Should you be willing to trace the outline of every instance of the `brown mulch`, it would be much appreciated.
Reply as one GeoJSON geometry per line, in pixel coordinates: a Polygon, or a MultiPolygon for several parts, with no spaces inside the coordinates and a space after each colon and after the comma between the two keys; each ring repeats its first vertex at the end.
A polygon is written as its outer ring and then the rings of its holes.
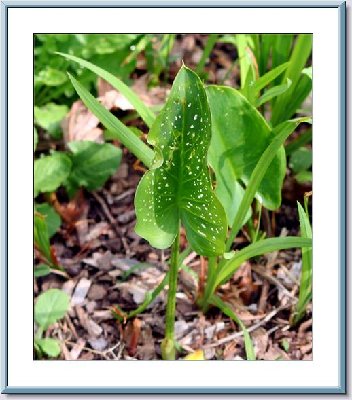
{"type": "MultiPolygon", "coordinates": [[[[123,162],[117,172],[102,190],[92,194],[84,192],[83,196],[87,211],[74,223],[75,230],[65,223],[54,237],[53,244],[57,258],[68,274],[68,278],[55,274],[35,280],[35,296],[50,288],[61,288],[71,296],[71,307],[67,316],[45,333],[60,339],[63,349],[61,358],[70,360],[115,359],[140,359],[147,360],[160,359],[160,342],[163,337],[166,300],[166,289],[160,294],[144,313],[126,323],[120,322],[113,317],[110,307],[117,305],[125,311],[133,310],[143,302],[146,292],[157,286],[163,279],[167,266],[168,252],[153,249],[134,232],[135,218],[133,201],[135,188],[143,173],[135,170],[133,157],[125,151],[123,162]]],[[[295,329],[290,328],[289,321],[290,311],[297,298],[297,293],[301,261],[300,250],[291,250],[269,255],[244,264],[236,273],[230,281],[219,289],[219,294],[233,309],[251,332],[258,360],[312,359],[311,310],[303,323],[295,329]]],[[[186,353],[204,349],[206,359],[235,360],[245,359],[243,336],[234,322],[215,309],[210,309],[207,315],[203,315],[195,304],[198,283],[192,274],[181,271],[177,296],[176,338],[186,353]]],[[[280,226],[286,214],[294,215],[294,208],[284,204],[279,214],[275,215],[276,229],[285,234],[285,228],[280,226]]],[[[190,269],[199,275],[201,260],[194,253],[185,260],[190,269]]],[[[289,234],[297,234],[297,221],[289,234]]],[[[247,240],[243,237],[238,242],[247,240]]]]}
{"type": "MultiPolygon", "coordinates": [[[[136,187],[143,173],[143,166],[137,163],[134,157],[124,149],[123,160],[115,175],[108,181],[104,188],[93,193],[83,191],[69,204],[64,193],[57,193],[57,199],[64,221],[59,231],[52,240],[55,255],[67,274],[58,273],[35,279],[34,286],[35,297],[50,288],[61,288],[71,297],[71,305],[67,316],[48,330],[45,335],[60,339],[62,348],[61,359],[70,360],[155,360],[161,358],[160,343],[163,337],[167,289],[163,290],[142,314],[126,322],[116,320],[110,310],[116,305],[124,311],[132,311],[143,302],[146,293],[156,287],[162,280],[166,272],[169,252],[154,249],[134,232],[135,216],[133,200],[136,187]]],[[[312,360],[312,310],[310,305],[305,317],[299,325],[293,328],[289,324],[291,310],[297,300],[301,265],[301,250],[287,250],[254,259],[243,264],[230,281],[220,288],[218,293],[242,320],[250,332],[253,339],[257,360],[312,360]]],[[[206,266],[199,256],[193,253],[184,262],[193,273],[180,271],[177,295],[177,313],[175,327],[176,338],[184,350],[180,357],[200,349],[204,350],[205,358],[215,360],[246,360],[242,331],[234,322],[216,309],[211,309],[204,315],[196,305],[199,276],[206,266]]],[[[290,183],[292,179],[288,175],[283,193],[283,204],[279,211],[263,216],[261,228],[273,236],[298,234],[298,217],[290,183]]],[[[234,49],[226,45],[217,44],[208,68],[208,80],[216,82],[225,78],[225,83],[234,86],[239,79],[235,64],[227,77],[224,72],[232,65],[234,49]]],[[[191,35],[177,41],[174,51],[179,60],[187,59],[189,65],[196,65],[200,58],[205,35],[191,35]]],[[[245,231],[236,240],[236,246],[241,247],[249,241],[245,231]]],[[[171,65],[170,81],[179,67],[176,62],[171,65]]],[[[96,133],[100,128],[95,120],[89,134],[96,133]]],[[[167,85],[154,96],[167,96],[167,85]]],[[[145,128],[132,121],[137,126],[145,132],[145,128]]],[[[302,192],[309,190],[301,187],[302,192]]]]}

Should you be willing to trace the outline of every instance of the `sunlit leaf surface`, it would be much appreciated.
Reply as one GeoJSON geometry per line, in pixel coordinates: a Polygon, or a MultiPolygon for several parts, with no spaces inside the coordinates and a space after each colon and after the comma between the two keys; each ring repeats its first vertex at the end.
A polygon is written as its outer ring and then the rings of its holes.
{"type": "Polygon", "coordinates": [[[137,219],[136,232],[158,248],[166,248],[171,245],[179,228],[179,220],[184,225],[188,240],[194,250],[203,255],[214,255],[223,253],[226,233],[226,218],[224,210],[213,192],[207,164],[207,153],[211,137],[211,118],[206,96],[202,83],[196,74],[187,68],[182,67],[176,78],[168,100],[162,111],[158,116],[149,134],[148,142],[153,145],[156,153],[151,170],[144,175],[137,189],[135,201],[137,219]]]}

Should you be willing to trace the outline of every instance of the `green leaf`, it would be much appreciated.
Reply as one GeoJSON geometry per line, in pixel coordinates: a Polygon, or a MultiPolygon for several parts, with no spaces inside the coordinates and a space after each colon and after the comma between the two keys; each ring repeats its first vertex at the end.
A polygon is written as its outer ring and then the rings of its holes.
{"type": "Polygon", "coordinates": [[[263,104],[280,95],[288,90],[291,85],[291,80],[287,78],[287,82],[277,86],[275,86],[265,91],[263,95],[257,100],[255,104],[257,108],[261,106],[263,104]]]}
{"type": "Polygon", "coordinates": [[[59,356],[61,350],[58,341],[52,338],[45,338],[41,339],[36,339],[36,343],[44,353],[51,357],[55,357],[59,356]]]}
{"type": "Polygon", "coordinates": [[[34,126],[34,137],[33,141],[34,145],[34,150],[35,152],[38,142],[38,134],[36,129],[34,126]]]}
{"type": "Polygon", "coordinates": [[[202,56],[198,63],[196,70],[196,73],[199,75],[203,73],[204,73],[204,68],[213,49],[220,35],[218,34],[210,34],[208,38],[202,54],[202,56]]]}
{"type": "Polygon", "coordinates": [[[312,164],[312,152],[309,148],[302,147],[297,150],[293,152],[290,158],[289,165],[290,168],[296,173],[306,170],[310,168],[312,164]]]}
{"type": "Polygon", "coordinates": [[[46,276],[51,273],[51,269],[48,265],[44,264],[40,264],[36,266],[34,270],[34,275],[36,278],[46,276]]]}
{"type": "Polygon", "coordinates": [[[120,121],[94,98],[76,79],[69,75],[69,76],[74,87],[80,97],[89,110],[93,113],[108,130],[115,132],[121,142],[139,159],[149,168],[152,163],[154,152],[147,145],[134,134],[120,121]]]}
{"type": "Polygon", "coordinates": [[[244,324],[238,316],[234,313],[232,309],[217,296],[213,294],[210,299],[210,303],[214,304],[217,307],[226,315],[235,321],[239,325],[243,332],[247,360],[252,361],[256,360],[255,352],[251,338],[247,329],[244,324]]]}
{"type": "Polygon", "coordinates": [[[224,242],[226,234],[226,218],[224,210],[213,192],[207,165],[207,153],[211,137],[211,117],[206,95],[203,85],[197,75],[186,67],[182,67],[176,77],[168,100],[155,122],[148,137],[148,142],[154,146],[156,153],[151,170],[144,175],[137,188],[135,199],[135,204],[137,220],[136,232],[150,242],[156,248],[168,248],[173,242],[179,228],[180,219],[185,227],[188,240],[192,248],[201,255],[218,255],[224,251],[224,242]]]}
{"type": "Polygon", "coordinates": [[[295,179],[300,183],[305,183],[312,182],[312,172],[310,171],[300,171],[299,173],[295,175],[295,179]]]}
{"type": "Polygon", "coordinates": [[[265,87],[268,85],[279,76],[286,70],[289,64],[290,63],[286,62],[278,66],[265,74],[256,80],[253,86],[253,91],[257,94],[265,87]]]}
{"type": "Polygon", "coordinates": [[[77,141],[75,142],[69,142],[68,146],[72,152],[71,158],[72,162],[72,167],[69,179],[70,185],[83,186],[90,190],[94,190],[102,187],[108,178],[113,174],[114,174],[121,161],[122,153],[121,149],[111,144],[106,143],[102,144],[88,141],[77,141]]]}
{"type": "Polygon", "coordinates": [[[229,260],[225,260],[220,264],[216,282],[216,286],[225,282],[234,274],[244,261],[256,256],[280,250],[291,248],[306,247],[310,247],[312,243],[312,240],[308,238],[295,237],[291,237],[282,237],[265,239],[251,244],[243,249],[233,253],[233,257],[229,260]]]}
{"type": "MultiPolygon", "coordinates": [[[[311,299],[312,295],[312,247],[307,247],[302,249],[302,269],[300,283],[299,298],[297,303],[294,317],[293,322],[296,323],[304,316],[305,310],[307,305],[311,299]]],[[[300,203],[297,203],[300,223],[301,234],[302,238],[312,239],[312,231],[308,215],[306,213],[300,203]]]]}
{"type": "Polygon", "coordinates": [[[34,162],[34,197],[36,197],[39,193],[52,192],[56,190],[67,178],[70,172],[71,168],[71,160],[65,153],[61,152],[53,152],[51,155],[42,157],[34,162]]]}
{"type": "MultiPolygon", "coordinates": [[[[292,46],[293,38],[293,34],[282,34],[278,35],[274,35],[273,45],[272,50],[272,69],[279,65],[289,60],[290,55],[292,46]]],[[[277,85],[280,83],[280,79],[276,78],[273,84],[277,85]]]]}
{"type": "Polygon", "coordinates": [[[64,317],[69,307],[69,298],[67,294],[61,290],[57,289],[50,289],[40,295],[39,295],[34,308],[34,317],[37,324],[44,330],[59,320],[64,317]]]}
{"type": "Polygon", "coordinates": [[[36,124],[46,130],[52,137],[57,138],[61,136],[62,132],[60,124],[63,119],[69,111],[67,106],[63,105],[58,105],[53,103],[49,103],[41,107],[34,106],[34,120],[36,124]]]}
{"type": "Polygon", "coordinates": [[[289,116],[288,118],[295,114],[303,102],[310,93],[312,89],[312,81],[310,77],[306,74],[302,74],[291,97],[290,101],[287,105],[285,112],[285,116],[289,116]]]}
{"type": "MultiPolygon", "coordinates": [[[[105,140],[120,140],[119,137],[119,136],[116,132],[116,131],[105,130],[103,134],[105,140]]],[[[128,128],[135,136],[139,138],[143,136],[143,132],[139,129],[137,127],[131,126],[133,127],[128,127],[128,128]]]]}
{"type": "Polygon", "coordinates": [[[310,122],[310,118],[298,118],[298,119],[287,121],[276,127],[273,131],[273,138],[269,146],[265,150],[256,164],[249,181],[244,195],[242,199],[237,213],[236,214],[227,243],[226,249],[229,250],[236,235],[243,225],[246,214],[263,179],[272,161],[287,138],[301,122],[310,122]]]}
{"type": "Polygon", "coordinates": [[[67,77],[64,72],[58,70],[50,67],[46,67],[43,71],[42,69],[35,78],[35,84],[42,84],[48,86],[58,86],[63,84],[67,79],[67,77]]]}
{"type": "MultiPolygon", "coordinates": [[[[296,87],[301,76],[302,71],[311,53],[312,45],[312,34],[300,34],[296,42],[289,61],[289,65],[283,77],[282,82],[285,82],[288,77],[292,82],[291,88],[278,97],[275,100],[272,112],[272,125],[275,126],[291,117],[296,110],[289,104],[294,101],[297,96],[295,92],[296,87]]],[[[308,81],[311,80],[305,73],[304,76],[308,81]]]]}
{"type": "Polygon", "coordinates": [[[285,146],[286,155],[289,156],[296,150],[305,145],[312,142],[312,129],[310,128],[305,131],[306,132],[301,133],[293,140],[288,144],[286,145],[285,146]]]}
{"type": "Polygon", "coordinates": [[[260,76],[265,76],[263,75],[267,69],[270,52],[274,42],[275,42],[275,34],[261,34],[260,37],[261,41],[260,46],[260,56],[258,61],[260,76]]]}
{"type": "Polygon", "coordinates": [[[241,85],[241,89],[245,91],[255,80],[255,75],[254,70],[253,59],[254,57],[250,49],[249,44],[250,36],[243,34],[236,34],[236,41],[240,66],[241,85]]]}
{"type": "MultiPolygon", "coordinates": [[[[237,91],[229,87],[209,86],[207,92],[212,115],[212,139],[208,156],[209,162],[215,172],[217,180],[216,192],[226,211],[229,225],[232,226],[236,214],[244,192],[239,182],[247,184],[254,169],[264,151],[272,140],[274,136],[265,120],[257,110],[248,102],[246,98],[237,91]]],[[[285,173],[286,164],[283,146],[274,153],[273,160],[255,194],[267,209],[273,210],[279,207],[281,203],[281,188],[285,173]]],[[[247,209],[245,218],[249,217],[247,209]]]]}
{"type": "Polygon", "coordinates": [[[49,263],[51,260],[50,243],[47,225],[45,219],[46,218],[41,215],[35,212],[34,219],[34,240],[35,244],[39,250],[49,263]]]}
{"type": "Polygon", "coordinates": [[[49,238],[50,238],[56,233],[59,228],[61,224],[61,219],[60,217],[54,209],[47,203],[36,204],[36,209],[40,214],[44,216],[46,221],[48,232],[49,238]]]}
{"type": "Polygon", "coordinates": [[[134,106],[136,110],[149,128],[154,123],[155,117],[154,113],[146,106],[132,90],[119,79],[110,73],[99,67],[93,64],[78,57],[62,53],[56,53],[68,59],[78,63],[82,66],[92,71],[112,85],[116,89],[134,106]]]}

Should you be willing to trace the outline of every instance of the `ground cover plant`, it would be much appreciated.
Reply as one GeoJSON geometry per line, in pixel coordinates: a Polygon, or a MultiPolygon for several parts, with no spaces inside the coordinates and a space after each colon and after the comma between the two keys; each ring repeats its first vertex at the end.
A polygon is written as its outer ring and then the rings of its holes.
{"type": "MultiPolygon", "coordinates": [[[[135,191],[134,202],[136,221],[133,225],[136,242],[142,238],[154,248],[170,255],[163,262],[167,270],[161,281],[138,297],[139,306],[128,310],[118,302],[109,306],[107,312],[118,321],[120,341],[127,343],[127,354],[135,355],[142,334],[140,317],[152,307],[167,286],[167,296],[159,354],[164,359],[172,360],[185,356],[189,359],[221,358],[221,355],[208,357],[206,353],[207,346],[192,347],[178,340],[176,310],[179,277],[185,272],[197,282],[192,294],[185,293],[206,318],[218,309],[238,326],[243,338],[243,357],[250,360],[260,358],[259,345],[253,337],[260,327],[249,327],[237,313],[224,289],[233,287],[233,278],[252,260],[266,254],[296,248],[302,253],[302,273],[298,299],[277,278],[261,270],[242,272],[240,287],[247,304],[259,290],[252,277],[253,273],[277,285],[286,300],[276,311],[290,309],[287,327],[293,329],[304,319],[311,300],[312,258],[312,234],[309,216],[309,189],[296,206],[301,234],[273,237],[267,217],[281,206],[284,183],[289,167],[296,185],[311,183],[311,132],[307,128],[311,122],[309,112],[299,109],[311,91],[312,67],[308,67],[311,51],[311,35],[209,35],[204,44],[204,50],[195,71],[185,65],[180,65],[164,103],[157,107],[148,107],[121,78],[87,59],[58,51],[54,57],[68,61],[97,75],[120,93],[140,118],[139,125],[129,126],[129,115],[118,117],[108,110],[102,99],[98,100],[89,91],[89,87],[69,73],[68,77],[82,101],[106,130],[101,129],[104,141],[112,140],[114,144],[67,140],[66,149],[56,149],[34,161],[35,183],[34,194],[37,199],[35,215],[35,243],[39,262],[34,271],[38,279],[54,274],[67,280],[63,290],[70,293],[76,285],[71,304],[80,308],[69,311],[90,335],[91,354],[100,354],[95,348],[101,328],[83,312],[84,296],[90,293],[91,281],[84,276],[74,283],[49,240],[64,220],[70,235],[75,228],[79,237],[82,209],[88,208],[83,199],[87,189],[102,207],[111,225],[116,221],[97,192],[115,172],[121,163],[122,153],[118,143],[135,156],[134,169],[143,172],[135,191]],[[206,85],[200,77],[208,80],[210,71],[205,68],[208,57],[218,46],[232,46],[238,53],[217,84],[206,85]],[[240,67],[239,89],[224,84],[234,69],[240,67]],[[190,256],[200,260],[200,270],[196,273],[186,264],[190,256]],[[236,242],[245,233],[245,239],[239,248],[236,242]],[[297,128],[305,127],[303,134],[297,135],[297,128]],[[287,298],[295,300],[287,306],[287,298]]],[[[150,35],[145,37],[145,57],[151,85],[157,85],[160,75],[169,76],[169,56],[173,43],[185,38],[168,35],[158,39],[168,48],[159,67],[151,66],[148,52],[152,44],[150,35]]],[[[151,266],[148,262],[136,262],[120,275],[115,287],[121,288],[129,277],[151,266]]],[[[261,306],[268,300],[270,285],[262,283],[261,306]]],[[[281,349],[291,348],[285,336],[280,342],[281,349]]],[[[91,251],[90,242],[77,253],[91,251]]],[[[123,246],[130,252],[125,238],[120,236],[123,246]]],[[[64,340],[65,358],[70,357],[64,340]]],[[[96,300],[104,300],[104,295],[95,295],[96,300]]],[[[100,355],[104,358],[112,355],[102,351],[100,355]]],[[[85,340],[80,352],[87,347],[85,340]]]]}

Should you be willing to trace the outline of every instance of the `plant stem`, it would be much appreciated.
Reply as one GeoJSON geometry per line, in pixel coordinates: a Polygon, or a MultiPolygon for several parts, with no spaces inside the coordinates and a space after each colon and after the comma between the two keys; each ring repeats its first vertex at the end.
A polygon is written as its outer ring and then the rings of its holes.
{"type": "Polygon", "coordinates": [[[212,294],[214,293],[216,281],[217,265],[217,258],[215,257],[209,257],[208,261],[208,265],[207,278],[204,292],[203,296],[199,299],[199,304],[204,312],[206,312],[209,305],[209,300],[212,294]]]}
{"type": "Polygon", "coordinates": [[[211,52],[213,49],[220,35],[216,34],[210,34],[206,44],[201,58],[196,69],[196,73],[199,74],[203,73],[204,68],[207,61],[211,52]]]}
{"type": "Polygon", "coordinates": [[[175,346],[174,329],[175,318],[176,300],[178,270],[179,248],[180,233],[179,229],[177,235],[172,245],[171,250],[171,259],[169,273],[169,285],[166,314],[165,337],[163,341],[161,346],[163,359],[168,360],[175,360],[176,352],[175,346]]]}

